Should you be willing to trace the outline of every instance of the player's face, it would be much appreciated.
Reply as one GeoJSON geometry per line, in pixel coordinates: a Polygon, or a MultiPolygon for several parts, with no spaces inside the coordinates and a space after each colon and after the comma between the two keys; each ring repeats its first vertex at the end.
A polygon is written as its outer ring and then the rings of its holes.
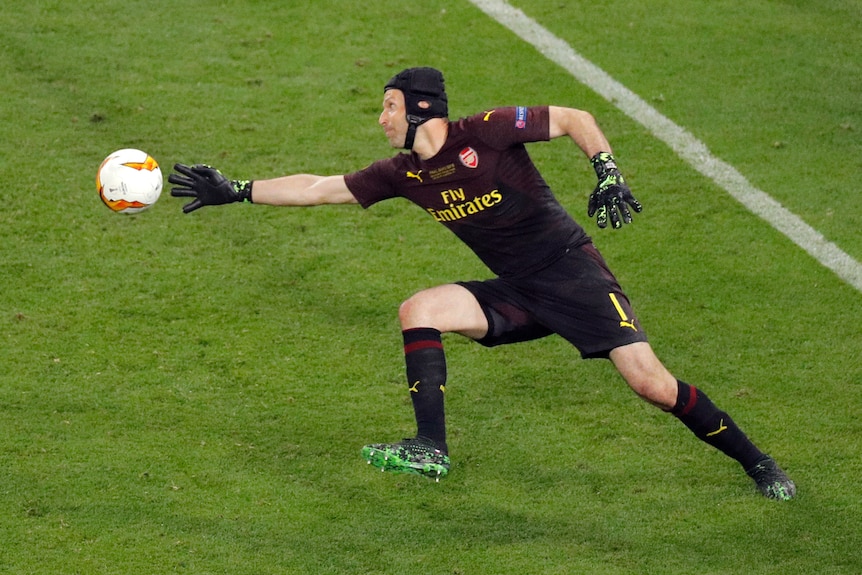
{"type": "Polygon", "coordinates": [[[405,142],[408,126],[406,118],[406,108],[404,95],[402,91],[395,89],[385,91],[383,103],[383,110],[379,118],[379,124],[382,126],[391,146],[395,148],[402,148],[405,142]]]}

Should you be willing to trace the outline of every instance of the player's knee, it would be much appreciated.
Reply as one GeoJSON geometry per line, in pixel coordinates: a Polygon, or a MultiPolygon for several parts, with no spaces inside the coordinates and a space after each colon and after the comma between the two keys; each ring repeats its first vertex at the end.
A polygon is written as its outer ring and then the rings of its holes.
{"type": "Polygon", "coordinates": [[[410,318],[413,311],[413,304],[411,301],[412,298],[404,301],[400,304],[398,311],[398,316],[399,320],[403,327],[405,323],[410,318]]]}
{"type": "Polygon", "coordinates": [[[672,409],[676,402],[677,388],[675,378],[672,382],[666,378],[660,377],[654,377],[644,374],[643,376],[630,378],[627,382],[633,391],[640,397],[646,401],[664,410],[668,410],[672,409]]]}
{"type": "Polygon", "coordinates": [[[415,327],[422,322],[427,314],[426,307],[423,302],[422,292],[419,292],[401,303],[398,312],[398,317],[403,329],[415,327]]]}

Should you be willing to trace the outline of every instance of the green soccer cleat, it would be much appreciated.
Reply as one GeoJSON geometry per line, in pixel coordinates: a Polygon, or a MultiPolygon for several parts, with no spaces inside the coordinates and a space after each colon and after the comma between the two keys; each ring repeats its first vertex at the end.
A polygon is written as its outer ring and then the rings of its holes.
{"type": "Polygon", "coordinates": [[[362,455],[368,463],[384,472],[389,471],[393,473],[411,473],[433,478],[437,481],[446,476],[450,468],[450,461],[448,456],[440,450],[434,442],[425,438],[418,437],[405,439],[400,442],[392,444],[372,444],[362,447],[362,455]]]}
{"type": "Polygon", "coordinates": [[[769,499],[784,500],[790,500],[796,495],[796,488],[795,484],[770,456],[766,456],[746,472],[755,482],[760,493],[769,499]]]}

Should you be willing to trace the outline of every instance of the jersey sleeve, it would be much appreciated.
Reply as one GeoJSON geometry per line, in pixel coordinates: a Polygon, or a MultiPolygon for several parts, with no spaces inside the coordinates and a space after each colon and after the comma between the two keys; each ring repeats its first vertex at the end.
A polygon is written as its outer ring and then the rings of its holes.
{"type": "Polygon", "coordinates": [[[393,175],[395,168],[393,158],[378,160],[362,170],[350,173],[344,176],[347,187],[363,208],[367,208],[377,202],[397,196],[399,192],[394,185],[393,175]]]}
{"type": "Polygon", "coordinates": [[[540,106],[530,107],[518,106],[496,108],[470,117],[464,120],[468,129],[485,143],[493,148],[502,150],[512,146],[531,142],[546,141],[550,140],[550,119],[548,106],[540,106]]]}

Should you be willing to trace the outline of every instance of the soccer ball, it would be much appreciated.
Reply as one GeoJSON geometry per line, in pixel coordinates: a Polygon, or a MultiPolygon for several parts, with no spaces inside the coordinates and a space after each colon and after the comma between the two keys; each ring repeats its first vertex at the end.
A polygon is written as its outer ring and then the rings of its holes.
{"type": "Polygon", "coordinates": [[[96,185],[99,195],[104,204],[114,212],[132,214],[146,210],[158,200],[163,186],[162,173],[155,159],[143,151],[135,149],[121,149],[110,154],[102,163],[97,172],[96,185]]]}

